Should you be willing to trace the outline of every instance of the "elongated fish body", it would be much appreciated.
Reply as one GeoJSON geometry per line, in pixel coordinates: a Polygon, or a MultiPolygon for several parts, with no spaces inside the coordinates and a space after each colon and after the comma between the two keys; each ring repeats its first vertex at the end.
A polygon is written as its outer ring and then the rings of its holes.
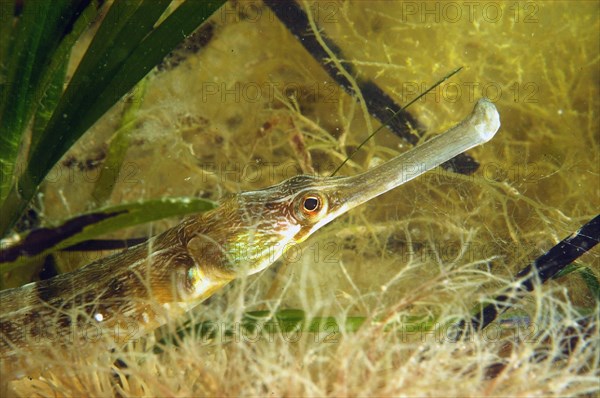
{"type": "Polygon", "coordinates": [[[281,255],[289,243],[300,238],[300,231],[304,228],[298,223],[288,226],[294,204],[289,203],[299,192],[333,179],[306,176],[299,176],[264,190],[243,193],[226,198],[217,209],[186,219],[176,226],[136,246],[86,265],[78,270],[17,288],[0,291],[0,356],[5,356],[26,348],[30,350],[49,345],[98,342],[121,343],[140,337],[193,307],[238,276],[255,273],[267,267],[281,255]]]}
{"type": "Polygon", "coordinates": [[[94,342],[105,342],[110,346],[138,338],[194,306],[237,277],[257,273],[272,264],[292,244],[300,243],[317,230],[349,210],[418,176],[461,153],[492,138],[500,126],[498,113],[491,102],[481,99],[467,118],[451,129],[377,167],[352,177],[332,177],[298,176],[262,190],[241,193],[225,199],[217,209],[186,219],[176,226],[142,244],[92,263],[76,271],[14,289],[0,291],[0,356],[3,366],[10,362],[5,358],[22,353],[33,352],[40,347],[66,346],[94,342]]]}
{"type": "Polygon", "coordinates": [[[141,337],[144,333],[165,323],[169,317],[176,316],[187,309],[190,301],[198,302],[228,282],[231,278],[214,278],[202,285],[201,261],[195,260],[188,250],[185,230],[194,220],[190,219],[177,226],[141,244],[114,255],[99,260],[71,273],[63,274],[53,278],[0,292],[0,353],[4,355],[24,347],[31,349],[49,344],[65,344],[106,340],[120,342],[141,337]],[[197,291],[199,285],[203,286],[204,292],[197,291]]]}

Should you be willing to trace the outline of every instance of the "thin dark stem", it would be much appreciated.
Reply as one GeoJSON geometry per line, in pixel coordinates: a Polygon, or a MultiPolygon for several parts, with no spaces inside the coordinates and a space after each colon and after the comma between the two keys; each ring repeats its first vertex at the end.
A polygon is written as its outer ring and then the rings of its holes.
{"type": "MultiPolygon", "coordinates": [[[[520,281],[516,289],[519,292],[530,292],[536,287],[538,280],[541,285],[555,275],[582,255],[589,251],[600,242],[600,214],[584,225],[575,233],[566,238],[539,257],[534,262],[518,272],[515,278],[520,281]]],[[[488,305],[471,318],[470,323],[473,330],[481,331],[492,322],[503,312],[507,310],[515,300],[514,289],[495,298],[494,303],[488,305]]],[[[458,326],[462,334],[465,330],[466,322],[462,321],[458,326]]]]}
{"type": "Polygon", "coordinates": [[[370,134],[364,141],[360,143],[354,151],[349,155],[346,158],[333,172],[330,176],[334,176],[355,154],[372,138],[381,130],[386,126],[390,124],[392,120],[399,116],[400,113],[421,98],[426,95],[438,86],[460,71],[464,67],[460,67],[445,76],[414,99],[405,106],[395,113],[387,120],[370,134]]]}
{"type": "MultiPolygon", "coordinates": [[[[343,65],[344,71],[356,79],[357,85],[364,99],[369,113],[387,127],[396,135],[412,145],[416,145],[425,130],[418,120],[403,107],[395,102],[384,90],[371,80],[360,79],[356,70],[349,64],[343,65]],[[390,114],[395,116],[390,118],[390,114]]],[[[351,83],[330,60],[329,56],[316,38],[310,27],[308,17],[302,8],[293,0],[265,0],[264,2],[296,38],[314,59],[323,67],[330,77],[346,91],[351,96],[357,95],[351,83]]],[[[479,168],[479,163],[472,157],[463,153],[441,165],[444,169],[467,175],[474,173],[479,168]]],[[[322,40],[338,59],[345,59],[339,46],[323,32],[319,32],[322,40]]]]}

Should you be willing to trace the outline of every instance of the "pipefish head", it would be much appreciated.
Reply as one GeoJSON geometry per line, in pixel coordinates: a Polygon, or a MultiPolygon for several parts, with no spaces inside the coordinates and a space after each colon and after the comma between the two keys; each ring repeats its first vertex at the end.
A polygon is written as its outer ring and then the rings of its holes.
{"type": "Polygon", "coordinates": [[[348,211],[399,184],[402,176],[392,163],[382,166],[352,177],[322,177],[306,175],[295,176],[276,185],[261,190],[245,192],[230,197],[223,201],[220,207],[202,217],[203,221],[213,226],[210,231],[197,236],[197,242],[203,241],[204,245],[202,252],[213,259],[212,264],[234,277],[253,274],[266,268],[293,246],[302,242],[322,227],[348,211]],[[389,173],[393,174],[394,181],[385,181],[389,173]]]}
{"type": "Polygon", "coordinates": [[[324,177],[300,175],[264,189],[240,193],[224,200],[220,207],[200,217],[201,224],[212,226],[209,230],[205,229],[202,234],[196,234],[196,243],[203,242],[202,250],[193,250],[198,253],[208,254],[212,261],[221,271],[231,272],[235,276],[253,274],[267,267],[294,245],[304,241],[314,232],[351,208],[355,206],[348,196],[348,178],[324,177]]]}
{"type": "Polygon", "coordinates": [[[241,193],[228,199],[217,209],[200,217],[203,228],[202,233],[196,233],[196,238],[211,245],[211,249],[195,250],[202,257],[211,259],[209,267],[216,268],[231,277],[256,273],[267,267],[292,246],[305,240],[317,230],[351,209],[412,179],[463,152],[492,138],[500,126],[498,113],[492,102],[482,99],[476,104],[473,113],[455,127],[423,144],[363,173],[349,177],[322,177],[302,175],[291,178],[279,184],[260,190],[241,193]]]}

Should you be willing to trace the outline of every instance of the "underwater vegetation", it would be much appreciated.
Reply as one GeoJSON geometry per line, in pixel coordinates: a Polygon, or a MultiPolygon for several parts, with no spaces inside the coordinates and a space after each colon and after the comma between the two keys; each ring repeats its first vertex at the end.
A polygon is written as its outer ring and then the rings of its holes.
{"type": "Polygon", "coordinates": [[[509,2],[314,1],[238,1],[222,2],[114,1],[2,2],[0,17],[0,166],[1,288],[8,289],[68,272],[170,229],[185,215],[211,210],[227,194],[259,190],[300,174],[352,176],[375,167],[445,131],[469,114],[478,98],[486,97],[496,104],[503,125],[493,140],[355,209],[315,233],[303,243],[291,245],[277,262],[261,273],[237,279],[185,314],[167,316],[164,327],[144,334],[135,323],[85,337],[84,344],[61,344],[48,329],[39,334],[43,348],[2,360],[2,396],[217,396],[232,395],[383,396],[464,395],[595,396],[600,392],[599,286],[598,227],[594,223],[576,243],[578,253],[551,279],[525,268],[596,217],[600,207],[599,94],[600,5],[593,2],[509,2]],[[97,343],[118,335],[117,344],[108,350],[97,343]]]}

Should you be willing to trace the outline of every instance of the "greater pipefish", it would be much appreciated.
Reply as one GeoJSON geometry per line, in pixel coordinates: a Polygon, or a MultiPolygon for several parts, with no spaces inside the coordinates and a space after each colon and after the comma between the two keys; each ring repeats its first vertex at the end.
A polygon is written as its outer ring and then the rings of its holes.
{"type": "Polygon", "coordinates": [[[208,212],[186,218],[181,223],[141,244],[89,264],[73,272],[0,292],[0,356],[5,358],[12,353],[32,350],[41,343],[62,344],[79,341],[92,331],[94,339],[102,332],[118,344],[131,337],[139,337],[193,307],[236,278],[260,272],[279,258],[290,245],[300,243],[320,228],[353,208],[414,178],[467,150],[491,139],[500,127],[499,116],[494,105],[486,99],[481,99],[467,118],[454,127],[411,150],[361,174],[347,177],[324,177],[300,175],[264,189],[232,195],[222,200],[220,206],[208,212]]]}

